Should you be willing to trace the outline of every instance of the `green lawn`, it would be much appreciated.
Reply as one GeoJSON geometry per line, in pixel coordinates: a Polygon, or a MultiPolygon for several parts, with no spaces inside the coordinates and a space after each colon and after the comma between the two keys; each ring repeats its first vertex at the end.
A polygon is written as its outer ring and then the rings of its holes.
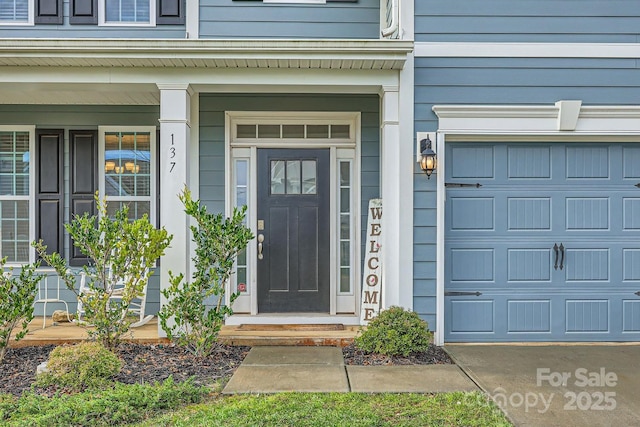
{"type": "Polygon", "coordinates": [[[481,426],[511,426],[500,410],[481,393],[465,393],[458,392],[430,395],[412,394],[308,393],[284,393],[269,395],[243,395],[224,397],[202,404],[192,405],[176,411],[144,422],[140,426],[296,426],[481,426]]]}

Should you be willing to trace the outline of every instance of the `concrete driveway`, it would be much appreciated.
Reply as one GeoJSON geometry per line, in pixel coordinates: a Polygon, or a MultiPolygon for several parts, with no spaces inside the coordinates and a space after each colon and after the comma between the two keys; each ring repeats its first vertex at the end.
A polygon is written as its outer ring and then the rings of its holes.
{"type": "Polygon", "coordinates": [[[607,345],[593,344],[575,345],[559,344],[550,346],[476,345],[447,345],[445,348],[466,373],[503,408],[516,426],[640,426],[640,345],[607,345]]]}

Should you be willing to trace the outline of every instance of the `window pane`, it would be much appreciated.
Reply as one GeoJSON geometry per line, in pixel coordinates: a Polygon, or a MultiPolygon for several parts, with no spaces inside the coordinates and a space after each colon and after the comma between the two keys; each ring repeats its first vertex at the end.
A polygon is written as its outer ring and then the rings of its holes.
{"type": "Polygon", "coordinates": [[[316,163],[315,159],[310,161],[302,161],[302,177],[303,181],[302,186],[302,194],[316,194],[316,163]]]}
{"type": "Polygon", "coordinates": [[[340,185],[343,186],[349,186],[350,184],[350,163],[348,162],[340,162],[340,185]]]}
{"type": "Polygon", "coordinates": [[[296,161],[286,161],[287,168],[286,175],[286,194],[300,194],[301,190],[300,185],[301,178],[300,165],[300,161],[296,160],[296,161]]]}
{"type": "Polygon", "coordinates": [[[340,216],[340,239],[349,240],[350,238],[350,216],[347,214],[343,214],[341,215],[340,216]]]}
{"type": "Polygon", "coordinates": [[[304,125],[283,125],[283,138],[304,138],[304,125]]]}
{"type": "Polygon", "coordinates": [[[0,0],[0,21],[19,22],[28,22],[28,0],[0,0]]]}
{"type": "Polygon", "coordinates": [[[0,195],[25,195],[29,195],[29,168],[30,154],[28,150],[29,146],[29,136],[28,132],[0,132],[0,195]]]}
{"type": "Polygon", "coordinates": [[[255,138],[256,136],[256,125],[237,125],[237,137],[240,138],[255,138]]]}
{"type": "Polygon", "coordinates": [[[284,169],[285,165],[285,161],[271,161],[271,194],[285,194],[284,177],[285,173],[284,169]]]}
{"type": "Polygon", "coordinates": [[[340,292],[344,293],[348,293],[351,292],[350,267],[343,267],[340,271],[340,292]]]}
{"type": "Polygon", "coordinates": [[[150,22],[149,16],[150,14],[150,5],[149,0],[105,0],[106,15],[105,22],[131,22],[146,23],[150,22]]]}
{"type": "Polygon", "coordinates": [[[258,138],[280,138],[280,125],[258,125],[258,138]]]}
{"type": "Polygon", "coordinates": [[[248,165],[246,160],[239,160],[237,161],[236,162],[236,184],[240,186],[246,186],[247,184],[247,169],[248,165]]]}
{"type": "Polygon", "coordinates": [[[343,266],[349,266],[350,264],[350,250],[349,252],[350,242],[348,241],[341,241],[340,244],[340,265],[343,266]]]}
{"type": "Polygon", "coordinates": [[[340,212],[346,213],[349,212],[350,204],[350,189],[348,188],[341,188],[340,191],[340,212]]]}
{"type": "Polygon", "coordinates": [[[348,125],[331,125],[331,138],[349,138],[350,136],[350,126],[348,125]]]}
{"type": "Polygon", "coordinates": [[[9,262],[29,262],[29,201],[0,200],[0,220],[1,230],[0,234],[1,238],[0,257],[6,256],[9,262]]]}
{"type": "Polygon", "coordinates": [[[327,125],[307,125],[307,138],[328,138],[329,136],[329,126],[327,125]]]}

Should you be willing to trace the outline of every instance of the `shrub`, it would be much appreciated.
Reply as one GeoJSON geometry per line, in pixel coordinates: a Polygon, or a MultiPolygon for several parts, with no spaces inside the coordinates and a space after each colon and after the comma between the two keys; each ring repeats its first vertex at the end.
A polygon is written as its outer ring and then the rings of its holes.
{"type": "Polygon", "coordinates": [[[176,385],[172,380],[168,380],[152,385],[133,384],[129,385],[118,383],[111,389],[100,391],[88,391],[78,394],[49,397],[28,393],[19,398],[8,396],[4,399],[0,395],[0,424],[38,426],[106,426],[121,425],[138,422],[158,414],[158,411],[174,409],[186,404],[197,403],[208,393],[208,389],[195,386],[191,380],[176,385]]]}
{"type": "Polygon", "coordinates": [[[72,290],[83,304],[87,323],[93,325],[94,329],[87,330],[90,337],[98,339],[109,349],[113,349],[119,344],[121,336],[128,332],[133,319],[127,315],[131,301],[140,297],[158,259],[169,245],[172,238],[165,229],[157,229],[150,223],[146,213],[141,219],[129,220],[129,209],[126,204],[111,217],[107,210],[107,202],[96,195],[96,200],[99,216],[89,216],[87,212],[82,216],[75,216],[71,223],[64,225],[75,245],[83,254],[88,256],[91,265],[84,267],[87,282],[88,292],[79,293],[76,289],[76,277],[67,267],[68,263],[57,253],[47,254],[46,247],[41,241],[33,244],[40,256],[55,269],[57,273],[64,281],[68,289],[72,290]],[[115,300],[110,298],[115,290],[116,283],[123,283],[122,296],[115,300]]]}
{"type": "Polygon", "coordinates": [[[386,310],[381,311],[378,316],[371,321],[366,329],[360,331],[360,335],[355,338],[355,343],[357,347],[365,351],[388,355],[400,355],[407,356],[412,353],[427,351],[431,337],[427,322],[419,318],[417,313],[394,306],[386,310]]]}
{"type": "Polygon", "coordinates": [[[168,299],[168,303],[163,306],[158,315],[163,329],[170,339],[176,339],[178,343],[197,356],[206,356],[212,353],[225,317],[233,314],[231,306],[240,293],[230,294],[230,305],[225,305],[225,286],[233,271],[233,267],[238,254],[245,249],[248,243],[253,237],[251,230],[244,225],[246,207],[235,209],[232,216],[226,219],[220,214],[215,215],[207,212],[206,207],[201,205],[199,201],[192,200],[190,192],[186,187],[179,197],[185,208],[185,212],[195,219],[197,226],[190,226],[196,247],[194,260],[195,270],[191,281],[185,280],[183,273],[176,276],[170,271],[170,286],[161,292],[168,299]],[[216,299],[215,306],[209,308],[204,303],[210,298],[216,299]]]}
{"type": "Polygon", "coordinates": [[[48,371],[39,375],[37,381],[37,385],[46,386],[55,385],[77,391],[88,389],[100,389],[110,384],[110,379],[121,371],[122,362],[114,353],[107,349],[100,342],[85,342],[71,346],[63,346],[57,347],[51,352],[47,366],[48,371]]]}
{"type": "Polygon", "coordinates": [[[7,261],[7,257],[0,259],[0,364],[3,360],[13,331],[19,324],[21,327],[19,332],[15,334],[15,340],[18,341],[24,337],[28,331],[27,327],[29,323],[33,318],[33,305],[37,290],[37,285],[43,276],[35,273],[35,271],[39,266],[39,262],[22,266],[19,276],[14,276],[12,267],[8,272],[7,276],[4,275],[4,268],[7,261]]]}

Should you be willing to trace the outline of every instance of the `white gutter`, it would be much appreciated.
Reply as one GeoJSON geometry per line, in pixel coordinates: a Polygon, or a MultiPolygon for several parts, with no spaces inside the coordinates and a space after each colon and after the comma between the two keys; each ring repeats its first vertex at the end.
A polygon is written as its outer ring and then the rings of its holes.
{"type": "Polygon", "coordinates": [[[384,37],[388,37],[398,30],[398,0],[391,0],[392,4],[391,13],[391,22],[389,27],[382,29],[381,34],[384,37]]]}

